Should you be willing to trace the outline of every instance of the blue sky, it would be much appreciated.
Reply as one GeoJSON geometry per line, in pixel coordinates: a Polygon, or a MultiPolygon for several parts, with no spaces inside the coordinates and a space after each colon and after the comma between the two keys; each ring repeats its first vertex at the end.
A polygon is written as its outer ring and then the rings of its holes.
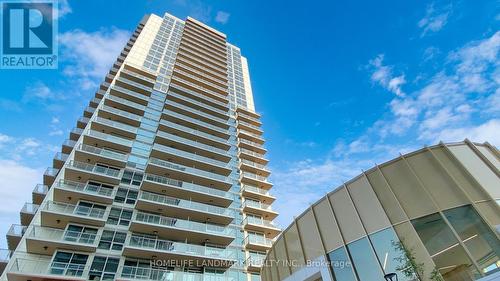
{"type": "MultiPolygon", "coordinates": [[[[240,47],[248,59],[257,109],[262,115],[275,194],[278,198],[275,207],[281,214],[277,221],[285,227],[292,218],[328,191],[373,165],[397,156],[398,154],[441,141],[457,141],[465,138],[500,145],[500,30],[500,6],[498,1],[403,1],[397,0],[363,1],[302,1],[190,1],[184,0],[162,1],[121,1],[68,1],[60,1],[59,34],[60,61],[58,70],[1,70],[0,125],[0,233],[5,233],[11,223],[18,223],[18,213],[24,201],[31,201],[31,189],[41,181],[43,172],[81,114],[105,73],[132,31],[144,14],[168,12],[180,18],[190,15],[226,33],[230,42],[240,47]]],[[[6,244],[1,238],[0,247],[6,244]]]]}

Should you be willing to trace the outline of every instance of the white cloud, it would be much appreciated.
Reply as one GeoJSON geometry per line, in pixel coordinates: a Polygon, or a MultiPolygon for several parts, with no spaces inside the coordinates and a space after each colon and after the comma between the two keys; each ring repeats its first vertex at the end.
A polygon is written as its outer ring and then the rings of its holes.
{"type": "Polygon", "coordinates": [[[438,32],[447,24],[449,16],[452,10],[452,6],[450,5],[437,9],[435,7],[434,3],[428,6],[426,10],[425,16],[421,19],[420,19],[418,23],[418,27],[422,29],[421,38],[431,32],[438,32]]]}
{"type": "Polygon", "coordinates": [[[101,80],[114,62],[130,37],[130,32],[114,28],[110,30],[102,30],[90,33],[80,30],[74,30],[63,33],[59,36],[59,42],[61,46],[63,59],[70,64],[64,69],[64,73],[69,76],[81,79],[82,84],[92,88],[94,84],[89,85],[88,79],[97,79],[101,80]]]}
{"type": "Polygon", "coordinates": [[[371,80],[376,83],[383,87],[389,91],[401,97],[405,95],[401,88],[406,82],[404,74],[397,76],[393,76],[393,66],[383,65],[384,55],[380,53],[378,56],[371,60],[369,62],[368,68],[372,71],[371,80]]]}
{"type": "Polygon", "coordinates": [[[68,14],[72,13],[72,10],[67,0],[59,0],[59,5],[57,13],[58,18],[62,18],[66,16],[68,14]]]}
{"type": "Polygon", "coordinates": [[[222,24],[226,24],[228,22],[230,15],[229,13],[222,11],[218,11],[215,18],[215,21],[222,24]]]}

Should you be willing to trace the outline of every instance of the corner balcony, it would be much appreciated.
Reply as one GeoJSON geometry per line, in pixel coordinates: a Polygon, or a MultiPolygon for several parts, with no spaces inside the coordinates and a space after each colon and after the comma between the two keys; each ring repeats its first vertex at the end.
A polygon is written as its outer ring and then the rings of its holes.
{"type": "Polygon", "coordinates": [[[100,185],[85,183],[78,182],[74,181],[61,179],[53,185],[54,193],[54,200],[59,202],[63,202],[69,199],[66,198],[74,198],[74,200],[82,200],[91,201],[108,205],[112,203],[114,198],[116,189],[104,187],[100,185]]]}
{"type": "Polygon", "coordinates": [[[26,235],[26,246],[27,252],[36,254],[51,255],[58,249],[72,249],[73,251],[94,252],[97,248],[98,242],[99,240],[97,235],[93,233],[89,233],[66,230],[34,225],[26,235]]]}
{"type": "Polygon", "coordinates": [[[229,180],[227,176],[222,175],[215,173],[191,167],[185,165],[181,165],[173,162],[162,160],[152,157],[149,160],[148,166],[146,168],[146,172],[158,175],[168,173],[168,175],[174,178],[178,179],[182,181],[187,181],[194,182],[201,185],[206,186],[216,186],[221,189],[226,190],[230,188],[232,184],[229,180]]]}
{"type": "Polygon", "coordinates": [[[199,243],[208,243],[206,242],[227,246],[234,238],[234,229],[218,225],[207,223],[203,223],[169,217],[142,212],[136,210],[133,215],[130,230],[134,232],[139,232],[153,234],[173,240],[182,241],[189,237],[191,241],[195,241],[199,243]]]}
{"type": "Polygon", "coordinates": [[[244,240],[244,244],[246,248],[246,249],[258,251],[264,251],[269,250],[272,246],[273,241],[263,236],[253,235],[249,235],[248,234],[244,240]]]}
{"type": "Polygon", "coordinates": [[[60,170],[52,167],[48,167],[45,171],[43,175],[43,184],[49,186],[51,186],[53,183],[56,177],[60,170]]]}
{"type": "Polygon", "coordinates": [[[245,262],[245,265],[247,269],[247,271],[258,272],[260,272],[263,265],[264,263],[265,257],[264,255],[262,256],[249,256],[245,262]]]}
{"type": "Polygon", "coordinates": [[[132,140],[117,136],[89,129],[84,132],[83,143],[87,145],[93,146],[106,147],[118,151],[130,152],[133,144],[132,140]]]}
{"type": "Polygon", "coordinates": [[[177,198],[149,192],[145,191],[140,191],[136,206],[137,209],[149,212],[155,212],[165,214],[176,214],[177,218],[187,219],[197,221],[210,221],[210,222],[224,225],[228,225],[234,218],[234,214],[232,210],[225,208],[177,198]]]}
{"type": "Polygon", "coordinates": [[[241,129],[237,129],[237,137],[241,139],[246,139],[248,140],[262,145],[265,141],[263,137],[261,135],[255,134],[246,130],[241,129]]]}
{"type": "Polygon", "coordinates": [[[270,175],[270,172],[264,164],[257,163],[253,161],[245,159],[240,159],[239,167],[241,171],[242,170],[247,171],[251,173],[266,177],[270,175]]]}
{"type": "Polygon", "coordinates": [[[270,204],[265,204],[265,203],[248,200],[243,201],[243,211],[248,213],[257,214],[262,216],[267,219],[272,220],[278,216],[278,213],[272,210],[270,204]]]}
{"type": "Polygon", "coordinates": [[[277,226],[271,221],[253,217],[247,216],[243,221],[243,226],[245,230],[265,233],[267,238],[274,238],[281,233],[281,231],[278,226],[277,226]]]}
{"type": "Polygon", "coordinates": [[[77,264],[56,262],[52,262],[51,256],[41,256],[39,257],[33,257],[32,259],[24,258],[16,258],[7,272],[7,277],[9,281],[24,281],[29,280],[33,281],[56,280],[79,281],[83,281],[87,280],[89,269],[90,268],[83,264],[77,264]]]}
{"type": "Polygon", "coordinates": [[[263,134],[263,130],[258,126],[242,120],[238,120],[237,123],[237,128],[240,129],[256,134],[260,136],[263,134]]]}
{"type": "Polygon", "coordinates": [[[108,212],[109,212],[108,208],[104,209],[93,206],[91,207],[83,206],[51,201],[47,201],[40,207],[41,215],[41,225],[56,228],[64,228],[69,222],[97,226],[104,226],[108,212]]]}
{"type": "Polygon", "coordinates": [[[76,181],[86,182],[90,180],[98,181],[106,183],[113,185],[119,185],[121,178],[121,170],[95,165],[90,164],[71,160],[66,164],[65,169],[65,179],[76,181]]]}
{"type": "Polygon", "coordinates": [[[9,250],[14,251],[17,247],[19,243],[27,228],[27,226],[12,224],[7,233],[6,236],[8,248],[9,250]]]}
{"type": "Polygon", "coordinates": [[[137,127],[116,121],[108,119],[98,116],[96,116],[93,120],[91,124],[91,129],[96,131],[105,132],[112,135],[118,135],[127,138],[131,139],[135,139],[138,129],[137,127]]]}
{"type": "Polygon", "coordinates": [[[77,127],[83,129],[86,127],[90,119],[91,118],[86,117],[82,117],[84,116],[80,117],[77,121],[77,127]]]}
{"type": "Polygon", "coordinates": [[[261,143],[254,142],[246,139],[240,138],[239,137],[237,144],[238,147],[240,148],[244,148],[249,150],[254,151],[261,154],[265,154],[267,151],[261,143]]]}
{"type": "Polygon", "coordinates": [[[64,141],[62,145],[62,153],[66,154],[70,154],[74,147],[77,141],[68,139],[64,141]]]}
{"type": "Polygon", "coordinates": [[[227,268],[233,265],[236,261],[236,253],[232,250],[215,247],[198,245],[166,240],[150,238],[132,234],[128,236],[123,249],[123,255],[127,256],[131,256],[144,259],[149,259],[155,255],[157,260],[165,260],[182,262],[188,260],[194,262],[195,265],[209,264],[214,265],[210,267],[218,267],[227,268]]]}
{"type": "Polygon", "coordinates": [[[25,203],[23,207],[20,212],[20,220],[22,225],[24,226],[28,226],[31,222],[34,216],[38,209],[39,209],[40,205],[31,203],[25,203]]]}
{"type": "Polygon", "coordinates": [[[9,261],[12,254],[13,253],[9,250],[5,249],[0,249],[0,276],[3,273],[9,261]]]}
{"type": "Polygon", "coordinates": [[[70,139],[76,141],[77,141],[79,137],[80,137],[83,132],[83,129],[82,128],[78,128],[77,127],[73,128],[70,132],[70,139]]]}
{"type": "Polygon", "coordinates": [[[267,176],[263,176],[248,172],[242,171],[241,170],[240,179],[241,183],[246,184],[257,186],[260,188],[269,190],[273,185],[267,180],[267,176]]]}
{"type": "Polygon", "coordinates": [[[49,188],[47,185],[39,184],[37,184],[33,190],[32,193],[32,202],[39,205],[41,204],[47,193],[49,188]]]}
{"type": "Polygon", "coordinates": [[[259,188],[255,186],[243,184],[242,187],[242,195],[245,197],[255,198],[264,203],[270,204],[276,200],[276,199],[277,198],[270,194],[268,190],[259,188]]]}
{"type": "Polygon", "coordinates": [[[124,153],[112,150],[105,148],[101,148],[85,144],[80,144],[75,151],[75,155],[74,159],[77,161],[87,161],[89,158],[91,163],[105,163],[114,166],[122,168],[126,166],[128,155],[124,153]]]}
{"type": "Polygon", "coordinates": [[[230,205],[233,200],[229,193],[221,190],[183,181],[173,179],[166,177],[150,174],[145,174],[141,188],[141,190],[149,191],[175,197],[186,199],[190,199],[203,202],[204,201],[208,201],[219,206],[223,206],[226,207],[230,205]]]}
{"type": "Polygon", "coordinates": [[[141,126],[140,125],[142,119],[142,116],[123,110],[111,106],[105,105],[101,105],[99,108],[98,116],[99,116],[106,119],[112,119],[119,122],[135,127],[141,126]]]}
{"type": "Polygon", "coordinates": [[[189,166],[196,166],[200,168],[208,171],[213,170],[213,171],[226,176],[230,174],[231,169],[228,165],[228,163],[203,156],[199,155],[195,153],[182,150],[155,143],[152,148],[151,156],[160,159],[171,159],[178,163],[182,165],[189,166]]]}
{"type": "Polygon", "coordinates": [[[66,154],[61,152],[57,152],[54,157],[53,160],[53,167],[57,169],[61,169],[65,162],[68,158],[69,154],[66,154]]]}
{"type": "Polygon", "coordinates": [[[243,148],[239,148],[238,155],[240,158],[255,162],[263,165],[267,164],[269,162],[265,157],[263,154],[247,149],[243,148]]]}

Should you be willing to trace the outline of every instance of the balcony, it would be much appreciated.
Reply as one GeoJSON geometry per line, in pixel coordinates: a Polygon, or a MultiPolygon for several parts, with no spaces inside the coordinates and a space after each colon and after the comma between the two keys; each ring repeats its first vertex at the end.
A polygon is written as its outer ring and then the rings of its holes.
{"type": "Polygon", "coordinates": [[[261,154],[265,154],[267,151],[263,146],[261,143],[254,142],[246,139],[240,138],[239,138],[237,143],[238,147],[243,148],[254,151],[261,154]]]}
{"type": "Polygon", "coordinates": [[[263,133],[262,129],[258,126],[242,120],[238,120],[237,123],[237,128],[239,128],[261,136],[263,133]]]}
{"type": "Polygon", "coordinates": [[[142,119],[143,118],[139,115],[106,105],[102,105],[99,109],[99,116],[106,119],[112,119],[131,126],[137,127],[139,126],[142,119]]]}
{"type": "Polygon", "coordinates": [[[54,181],[56,177],[60,170],[52,167],[48,167],[44,173],[43,177],[43,181],[44,185],[51,186],[54,181]]]}
{"type": "Polygon", "coordinates": [[[227,117],[226,119],[218,117],[192,107],[184,105],[185,104],[178,103],[172,100],[168,100],[166,103],[166,109],[172,110],[176,112],[180,112],[181,114],[189,116],[197,120],[201,120],[202,122],[209,123],[223,130],[227,130],[229,127],[227,117]]]}
{"type": "Polygon", "coordinates": [[[68,139],[64,141],[62,145],[62,153],[66,154],[70,154],[74,147],[77,141],[68,139]]]}
{"type": "Polygon", "coordinates": [[[248,271],[256,272],[260,272],[261,269],[264,264],[265,257],[264,255],[260,256],[254,255],[250,255],[245,262],[245,265],[248,271]]]}
{"type": "Polygon", "coordinates": [[[67,159],[69,155],[70,154],[65,154],[61,152],[57,152],[54,157],[53,160],[53,167],[57,169],[61,169],[67,159]]]}
{"type": "Polygon", "coordinates": [[[120,87],[125,88],[134,92],[140,93],[148,97],[151,93],[153,89],[152,90],[152,86],[147,86],[142,84],[126,78],[125,76],[120,74],[121,75],[117,77],[115,81],[115,86],[119,86],[120,87]]]}
{"type": "Polygon", "coordinates": [[[267,176],[263,176],[256,174],[244,171],[241,171],[240,178],[241,183],[246,184],[257,186],[261,188],[269,190],[272,186],[272,184],[267,180],[267,176]]]}
{"type": "Polygon", "coordinates": [[[14,251],[17,247],[19,243],[27,228],[27,226],[12,224],[8,231],[6,235],[8,248],[9,250],[14,251]]]}
{"type": "Polygon", "coordinates": [[[70,160],[72,161],[67,162],[65,172],[65,179],[76,181],[85,182],[92,180],[108,183],[112,185],[118,185],[121,179],[121,170],[113,168],[81,162],[70,160]]]}
{"type": "Polygon", "coordinates": [[[137,209],[149,212],[155,212],[165,214],[176,214],[177,218],[202,222],[208,221],[218,224],[227,225],[234,219],[234,212],[229,209],[207,204],[177,198],[149,192],[145,191],[140,191],[136,206],[137,209]]]}
{"type": "Polygon", "coordinates": [[[200,84],[190,82],[178,76],[172,76],[172,81],[176,84],[195,92],[199,95],[203,95],[216,100],[223,102],[223,103],[228,102],[227,96],[227,92],[225,95],[208,89],[199,85],[200,84]]]}
{"type": "Polygon", "coordinates": [[[128,79],[136,82],[148,87],[153,87],[156,81],[156,80],[146,76],[127,69],[128,68],[123,68],[121,71],[121,75],[122,75],[128,79]]]}
{"type": "Polygon", "coordinates": [[[222,94],[227,94],[228,90],[227,86],[226,88],[222,87],[217,84],[211,82],[211,80],[205,79],[202,75],[202,77],[195,75],[183,70],[179,67],[175,67],[173,71],[174,75],[180,77],[185,80],[192,82],[197,83],[210,90],[222,94]]]}
{"type": "Polygon", "coordinates": [[[260,202],[248,200],[243,201],[243,211],[246,212],[254,214],[258,214],[262,216],[267,219],[271,220],[277,217],[279,213],[277,213],[271,209],[271,205],[260,202]]]}
{"type": "Polygon", "coordinates": [[[96,146],[105,147],[115,150],[120,151],[130,152],[134,141],[128,139],[104,133],[88,129],[84,134],[84,138],[83,143],[96,146]]]}
{"type": "Polygon", "coordinates": [[[241,129],[237,129],[237,137],[241,139],[246,139],[253,142],[257,143],[261,145],[264,144],[265,140],[264,139],[261,135],[255,134],[246,130],[241,129]]]}
{"type": "Polygon", "coordinates": [[[110,89],[110,94],[127,100],[144,106],[147,106],[149,98],[148,96],[132,91],[117,85],[113,85],[110,89]]]}
{"type": "Polygon", "coordinates": [[[228,249],[223,249],[215,247],[197,245],[167,240],[157,239],[132,234],[127,237],[127,240],[124,246],[123,255],[127,256],[131,256],[139,258],[148,259],[155,255],[158,260],[178,261],[181,262],[188,260],[193,262],[201,266],[203,264],[217,264],[213,267],[217,267],[228,268],[234,264],[236,257],[236,252],[228,249]]]}
{"type": "Polygon", "coordinates": [[[278,226],[277,226],[271,221],[249,216],[247,216],[243,221],[243,225],[245,230],[265,233],[267,238],[274,238],[281,233],[281,231],[278,226]]]}
{"type": "Polygon", "coordinates": [[[183,67],[191,69],[195,69],[200,71],[204,74],[210,76],[211,79],[216,79],[219,83],[223,83],[227,84],[228,78],[220,73],[215,71],[211,68],[197,62],[195,59],[194,63],[191,58],[187,58],[187,55],[183,56],[177,56],[176,60],[176,64],[181,61],[183,67]]]}
{"type": "Polygon", "coordinates": [[[80,117],[77,121],[77,127],[83,129],[85,128],[88,123],[90,119],[91,118],[86,117],[82,117],[84,116],[80,117]]]}
{"type": "Polygon", "coordinates": [[[226,140],[229,138],[229,132],[228,130],[205,122],[173,111],[168,109],[163,109],[164,119],[169,121],[178,120],[188,123],[190,127],[202,130],[207,133],[222,138],[226,140]]]}
{"type": "Polygon", "coordinates": [[[211,243],[227,246],[234,238],[234,229],[218,225],[207,223],[203,223],[169,217],[137,211],[134,211],[130,228],[130,231],[146,233],[157,233],[159,236],[178,241],[182,241],[189,237],[191,241],[195,241],[201,243],[205,243],[209,241],[211,243]]]}
{"type": "MultiPolygon", "coordinates": [[[[123,266],[120,277],[116,279],[121,281],[128,280],[126,281],[138,280],[142,280],[165,281],[178,281],[182,280],[197,281],[204,281],[206,277],[203,273],[198,273],[188,272],[173,270],[158,268],[152,268],[129,266],[123,266]]],[[[217,277],[217,281],[235,281],[229,277],[222,277],[224,278],[217,277]]]]}
{"type": "Polygon", "coordinates": [[[52,255],[58,249],[70,249],[74,251],[95,252],[99,240],[96,234],[75,231],[65,230],[54,228],[38,226],[35,225],[26,235],[26,248],[29,253],[48,255],[52,255]]]}
{"type": "Polygon", "coordinates": [[[222,67],[214,64],[204,59],[204,57],[191,51],[186,48],[179,48],[179,50],[177,54],[177,58],[181,57],[190,62],[190,64],[194,64],[196,66],[200,66],[207,69],[210,69],[211,73],[214,73],[221,76],[225,74],[227,71],[226,67],[222,67]]]}
{"type": "Polygon", "coordinates": [[[217,189],[199,185],[193,183],[176,180],[158,175],[146,174],[140,189],[153,192],[185,199],[190,199],[203,202],[204,201],[209,201],[216,205],[227,207],[233,201],[230,193],[217,189]]]}
{"type": "Polygon", "coordinates": [[[177,135],[161,131],[157,133],[157,142],[167,146],[174,146],[181,149],[186,150],[193,150],[191,149],[201,150],[199,154],[224,162],[228,162],[231,158],[228,151],[203,143],[192,140],[188,138],[181,137],[177,135]]]}
{"type": "Polygon", "coordinates": [[[48,191],[49,187],[46,185],[41,184],[37,184],[33,190],[32,193],[32,199],[33,203],[40,205],[45,197],[48,191]]]}
{"type": "Polygon", "coordinates": [[[87,277],[89,269],[86,265],[81,264],[77,264],[56,262],[52,262],[50,257],[46,256],[42,256],[38,257],[33,257],[33,259],[21,258],[16,258],[6,274],[9,281],[22,281],[31,280],[35,281],[50,280],[68,280],[83,281],[87,280],[87,277]]]}
{"type": "Polygon", "coordinates": [[[171,159],[178,163],[182,165],[189,166],[196,166],[207,171],[211,171],[225,175],[229,175],[231,170],[227,163],[217,160],[179,149],[174,148],[155,143],[152,148],[151,156],[160,159],[171,159]]]}
{"type": "Polygon", "coordinates": [[[22,225],[24,226],[28,226],[31,222],[34,216],[38,209],[39,209],[40,205],[31,203],[25,203],[23,207],[20,212],[20,220],[22,225]]]}
{"type": "Polygon", "coordinates": [[[70,139],[76,141],[78,140],[80,136],[83,132],[83,129],[81,128],[74,127],[70,132],[70,139]]]}
{"type": "Polygon", "coordinates": [[[104,226],[108,211],[107,209],[96,207],[97,206],[90,207],[79,205],[75,205],[64,203],[51,201],[47,201],[41,207],[41,224],[44,226],[59,228],[63,228],[70,222],[98,226],[104,226]]]}
{"type": "Polygon", "coordinates": [[[271,248],[272,246],[273,241],[263,236],[254,235],[250,234],[244,239],[244,244],[246,248],[246,249],[258,251],[265,251],[271,248]]]}
{"type": "Polygon", "coordinates": [[[0,249],[0,274],[1,276],[5,269],[9,261],[12,254],[13,253],[9,250],[5,249],[0,249]]]}
{"type": "Polygon", "coordinates": [[[118,108],[137,115],[141,116],[143,115],[146,108],[146,106],[145,105],[134,102],[121,97],[109,94],[106,98],[105,101],[105,105],[118,108]]]}
{"type": "Polygon", "coordinates": [[[92,123],[91,128],[93,130],[104,132],[108,133],[108,134],[124,136],[124,137],[132,139],[136,137],[138,128],[133,126],[127,125],[127,124],[115,121],[98,116],[96,116],[92,123]]]}
{"type": "Polygon", "coordinates": [[[115,191],[113,188],[109,188],[94,184],[84,183],[68,180],[61,179],[53,185],[54,191],[54,200],[56,201],[63,202],[68,200],[68,198],[72,198],[73,201],[82,200],[86,200],[106,204],[111,204],[115,195],[115,191]]]}
{"type": "Polygon", "coordinates": [[[246,197],[256,198],[260,201],[265,203],[270,204],[275,201],[276,197],[270,194],[268,190],[259,188],[255,186],[242,184],[242,195],[246,197]]]}
{"type": "Polygon", "coordinates": [[[200,66],[193,66],[188,63],[185,62],[181,59],[177,59],[175,65],[176,67],[183,70],[184,71],[198,76],[208,81],[210,81],[214,84],[227,90],[228,84],[227,77],[225,78],[219,76],[215,76],[213,75],[214,73],[210,70],[204,67],[200,66]]]}
{"type": "Polygon", "coordinates": [[[105,163],[116,167],[123,168],[126,166],[128,155],[124,153],[112,150],[84,144],[80,144],[75,151],[75,157],[74,157],[76,161],[87,161],[89,158],[91,162],[96,163],[105,163]]]}
{"type": "Polygon", "coordinates": [[[227,110],[222,110],[218,108],[212,106],[204,102],[199,101],[189,97],[182,94],[179,94],[175,92],[173,92],[177,90],[174,89],[174,91],[170,90],[167,95],[168,98],[173,100],[173,97],[176,101],[183,102],[187,102],[191,104],[195,109],[196,107],[200,109],[201,110],[205,110],[206,113],[212,114],[217,117],[225,123],[227,123],[227,119],[229,118],[227,110]]]}
{"type": "Polygon", "coordinates": [[[240,157],[241,158],[245,159],[261,164],[266,164],[269,162],[268,161],[263,154],[256,152],[243,148],[239,148],[238,154],[240,157]]]}
{"type": "Polygon", "coordinates": [[[92,107],[97,107],[100,103],[102,99],[95,97],[94,98],[93,97],[89,103],[89,105],[94,106],[92,107]]]}
{"type": "Polygon", "coordinates": [[[152,157],[149,160],[148,166],[146,168],[146,172],[154,174],[161,175],[168,173],[168,176],[179,180],[199,184],[203,186],[216,186],[220,189],[227,190],[231,187],[232,184],[229,180],[227,176],[183,165],[178,164],[173,162],[162,160],[152,157]]]}
{"type": "Polygon", "coordinates": [[[88,118],[92,117],[92,116],[96,109],[95,107],[87,106],[84,111],[83,115],[84,117],[88,117],[88,118]]]}
{"type": "Polygon", "coordinates": [[[169,132],[174,133],[179,136],[185,138],[191,139],[200,142],[222,149],[226,151],[229,150],[230,146],[227,139],[221,138],[205,132],[182,125],[163,119],[160,120],[161,131],[169,132]]]}
{"type": "Polygon", "coordinates": [[[257,163],[253,161],[245,159],[240,159],[240,163],[239,166],[240,170],[242,170],[247,171],[251,173],[260,175],[261,176],[266,177],[270,175],[270,172],[264,164],[257,163]]]}

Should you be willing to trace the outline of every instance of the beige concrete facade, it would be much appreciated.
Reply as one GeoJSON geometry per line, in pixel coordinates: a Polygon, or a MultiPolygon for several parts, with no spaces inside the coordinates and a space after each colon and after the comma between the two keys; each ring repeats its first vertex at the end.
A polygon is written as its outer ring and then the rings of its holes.
{"type": "Polygon", "coordinates": [[[383,280],[385,274],[395,272],[400,280],[438,280],[455,281],[500,278],[500,242],[499,238],[500,220],[500,155],[497,149],[488,144],[478,144],[467,141],[458,143],[441,144],[421,149],[372,168],[326,195],[294,220],[273,245],[266,258],[266,265],[261,272],[263,281],[296,280],[311,280],[362,281],[383,280]],[[402,268],[412,268],[410,273],[405,275],[402,268]],[[409,261],[414,261],[417,266],[411,267],[409,261]],[[329,264],[314,263],[323,260],[329,264]]]}

